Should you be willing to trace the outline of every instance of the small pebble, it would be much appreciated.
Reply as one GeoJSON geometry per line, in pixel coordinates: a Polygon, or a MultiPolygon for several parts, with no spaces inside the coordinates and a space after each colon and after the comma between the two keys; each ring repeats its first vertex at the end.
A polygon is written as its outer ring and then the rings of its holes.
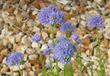
{"type": "Polygon", "coordinates": [[[29,60],[32,60],[37,58],[39,56],[32,54],[34,55],[29,55],[29,60]]]}
{"type": "Polygon", "coordinates": [[[32,47],[38,49],[40,48],[40,44],[36,42],[32,42],[32,47]]]}
{"type": "Polygon", "coordinates": [[[41,32],[42,36],[44,40],[48,37],[48,34],[45,32],[41,32]]]}
{"type": "Polygon", "coordinates": [[[43,44],[41,48],[41,52],[42,51],[48,48],[47,44],[43,44]]]}

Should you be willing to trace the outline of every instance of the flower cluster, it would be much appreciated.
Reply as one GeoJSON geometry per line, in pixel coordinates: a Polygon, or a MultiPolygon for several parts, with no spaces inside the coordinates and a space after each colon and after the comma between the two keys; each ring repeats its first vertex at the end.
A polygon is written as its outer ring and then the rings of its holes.
{"type": "Polygon", "coordinates": [[[38,15],[40,22],[45,26],[51,25],[54,24],[62,24],[60,23],[64,22],[64,13],[54,5],[51,5],[47,7],[41,9],[38,15]]]}
{"type": "Polygon", "coordinates": [[[39,34],[35,34],[32,36],[32,40],[36,42],[40,41],[42,38],[39,34]]]}
{"type": "MultiPolygon", "coordinates": [[[[82,40],[80,39],[78,34],[73,32],[75,32],[76,31],[76,27],[71,23],[65,20],[65,17],[63,12],[55,6],[53,5],[51,5],[47,7],[41,9],[38,15],[38,17],[41,23],[45,26],[47,26],[57,24],[62,26],[60,26],[60,30],[61,32],[65,32],[69,33],[67,32],[71,33],[69,32],[75,33],[71,36],[73,40],[79,43],[82,43],[82,40]]],[[[65,64],[70,62],[71,58],[76,50],[76,46],[69,41],[66,37],[63,36],[59,38],[57,43],[57,40],[55,44],[56,45],[52,48],[53,50],[53,54],[55,59],[56,59],[62,63],[65,64]]],[[[93,16],[87,20],[87,26],[89,27],[93,27],[100,28],[104,27],[104,21],[102,17],[98,15],[94,15],[96,16],[93,16]]],[[[50,49],[45,49],[43,53],[46,55],[48,55],[50,53],[50,49]]],[[[39,41],[40,39],[39,37],[35,36],[34,38],[33,36],[33,41],[39,41]]],[[[50,44],[49,42],[49,47],[52,43],[50,44]]]]}
{"type": "Polygon", "coordinates": [[[70,32],[74,30],[75,30],[75,26],[69,22],[65,22],[61,25],[60,30],[61,32],[65,32],[70,31],[70,32]]]}
{"type": "Polygon", "coordinates": [[[13,52],[15,53],[11,53],[8,57],[6,61],[6,64],[10,66],[15,65],[20,65],[20,62],[23,60],[24,56],[22,53],[18,52],[13,52]]]}
{"type": "Polygon", "coordinates": [[[87,26],[89,27],[93,27],[94,28],[95,27],[100,28],[104,27],[104,21],[102,17],[98,15],[94,15],[96,16],[93,16],[87,20],[87,26]]]}
{"type": "Polygon", "coordinates": [[[64,39],[62,40],[61,40],[55,45],[53,53],[54,54],[54,58],[58,60],[60,62],[64,64],[70,63],[71,58],[76,50],[75,44],[74,46],[68,39],[64,39]]]}

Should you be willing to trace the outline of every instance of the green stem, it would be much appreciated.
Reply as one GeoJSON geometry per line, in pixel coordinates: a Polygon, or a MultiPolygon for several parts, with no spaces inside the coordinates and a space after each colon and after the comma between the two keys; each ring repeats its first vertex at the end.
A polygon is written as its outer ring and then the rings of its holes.
{"type": "Polygon", "coordinates": [[[98,35],[96,39],[97,43],[97,44],[96,48],[99,59],[98,61],[99,65],[99,69],[97,70],[98,76],[105,76],[105,65],[104,67],[106,60],[105,58],[104,60],[104,54],[105,53],[101,52],[100,45],[101,40],[100,39],[99,33],[97,31],[97,35],[98,35]]]}
{"type": "Polygon", "coordinates": [[[80,76],[83,76],[83,69],[84,67],[82,62],[81,59],[80,55],[82,54],[78,53],[77,55],[77,59],[76,59],[78,64],[78,68],[80,73],[80,76]]]}
{"type": "Polygon", "coordinates": [[[64,71],[63,72],[64,76],[74,76],[74,71],[72,65],[73,64],[65,64],[64,67],[64,71]]]}
{"type": "Polygon", "coordinates": [[[47,76],[45,64],[46,63],[42,62],[43,60],[41,54],[40,57],[40,62],[42,66],[42,72],[44,76],[47,76]]]}
{"type": "Polygon", "coordinates": [[[57,75],[55,76],[59,76],[59,72],[58,61],[56,61],[56,65],[57,75]]]}
{"type": "MultiPolygon", "coordinates": [[[[52,67],[51,59],[50,62],[50,72],[49,76],[54,76],[53,65],[52,67]]],[[[49,57],[49,59],[50,59],[50,58],[49,57]]]]}
{"type": "Polygon", "coordinates": [[[93,71],[93,66],[90,67],[91,75],[92,76],[94,76],[93,71]]]}
{"type": "Polygon", "coordinates": [[[20,69],[20,65],[18,65],[19,71],[18,70],[19,76],[22,76],[22,71],[20,69]]]}
{"type": "MultiPolygon", "coordinates": [[[[49,57],[50,61],[50,71],[49,76],[56,76],[54,74],[53,67],[51,61],[51,59],[49,57]]],[[[54,47],[54,42],[55,44],[54,39],[55,27],[55,25],[52,25],[50,26],[52,30],[52,39],[53,45],[54,47]]]]}

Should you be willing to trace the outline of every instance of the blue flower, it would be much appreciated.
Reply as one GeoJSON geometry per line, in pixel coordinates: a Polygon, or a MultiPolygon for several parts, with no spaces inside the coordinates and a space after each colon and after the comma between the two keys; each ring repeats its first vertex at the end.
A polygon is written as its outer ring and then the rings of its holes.
{"type": "Polygon", "coordinates": [[[51,67],[50,64],[47,64],[45,65],[47,70],[48,69],[51,67]]]}
{"type": "Polygon", "coordinates": [[[42,39],[41,35],[37,34],[35,34],[32,36],[32,40],[36,42],[40,41],[42,39]]]}
{"type": "Polygon", "coordinates": [[[13,52],[15,53],[11,53],[8,57],[6,61],[6,64],[10,66],[15,65],[20,65],[20,62],[23,60],[24,56],[22,53],[18,52],[13,52]]]}
{"type": "Polygon", "coordinates": [[[70,63],[71,58],[76,50],[75,44],[74,46],[69,40],[63,40],[65,39],[62,40],[55,45],[53,53],[54,54],[54,58],[58,60],[60,62],[64,64],[70,63]]]}
{"type": "Polygon", "coordinates": [[[64,13],[59,9],[55,6],[53,5],[51,5],[47,7],[41,9],[38,15],[38,17],[41,23],[45,26],[47,26],[55,24],[62,24],[60,23],[64,22],[64,13]]]}
{"type": "Polygon", "coordinates": [[[69,22],[66,22],[62,24],[60,28],[61,33],[62,32],[65,32],[70,31],[70,32],[75,30],[75,26],[69,22]]]}
{"type": "Polygon", "coordinates": [[[73,34],[72,37],[72,39],[76,41],[79,40],[79,35],[77,34],[73,34]]]}
{"type": "Polygon", "coordinates": [[[73,33],[75,34],[71,34],[73,35],[71,36],[72,40],[76,41],[77,43],[82,44],[82,41],[77,33],[73,33]]]}
{"type": "Polygon", "coordinates": [[[87,21],[87,25],[88,27],[92,27],[95,28],[93,27],[102,28],[104,27],[104,20],[101,16],[97,15],[90,17],[87,21]]]}
{"type": "Polygon", "coordinates": [[[45,55],[49,55],[51,50],[52,49],[48,48],[44,50],[43,53],[45,55]]]}

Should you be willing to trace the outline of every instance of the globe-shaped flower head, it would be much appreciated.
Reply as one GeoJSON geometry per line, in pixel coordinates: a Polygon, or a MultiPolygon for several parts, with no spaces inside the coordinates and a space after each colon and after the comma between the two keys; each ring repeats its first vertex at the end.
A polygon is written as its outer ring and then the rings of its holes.
{"type": "Polygon", "coordinates": [[[53,53],[54,54],[54,58],[58,60],[60,62],[64,64],[70,63],[71,58],[76,50],[75,44],[74,46],[68,39],[61,38],[64,40],[59,39],[61,40],[55,45],[53,53]]]}
{"type": "Polygon", "coordinates": [[[54,5],[50,5],[47,7],[45,7],[41,9],[38,15],[38,17],[41,23],[45,26],[51,25],[54,24],[62,24],[60,23],[64,22],[64,13],[54,5]]]}
{"type": "Polygon", "coordinates": [[[87,21],[87,26],[90,27],[95,28],[93,27],[102,28],[104,27],[104,20],[101,16],[97,15],[90,17],[87,21]]]}
{"type": "Polygon", "coordinates": [[[24,56],[22,53],[18,52],[13,52],[15,53],[11,53],[8,57],[6,61],[6,64],[10,66],[15,65],[20,65],[20,62],[23,60],[24,56]]]}
{"type": "Polygon", "coordinates": [[[75,26],[69,22],[66,22],[62,23],[62,24],[60,28],[61,33],[62,32],[66,32],[70,31],[70,32],[75,30],[75,26]]]}

